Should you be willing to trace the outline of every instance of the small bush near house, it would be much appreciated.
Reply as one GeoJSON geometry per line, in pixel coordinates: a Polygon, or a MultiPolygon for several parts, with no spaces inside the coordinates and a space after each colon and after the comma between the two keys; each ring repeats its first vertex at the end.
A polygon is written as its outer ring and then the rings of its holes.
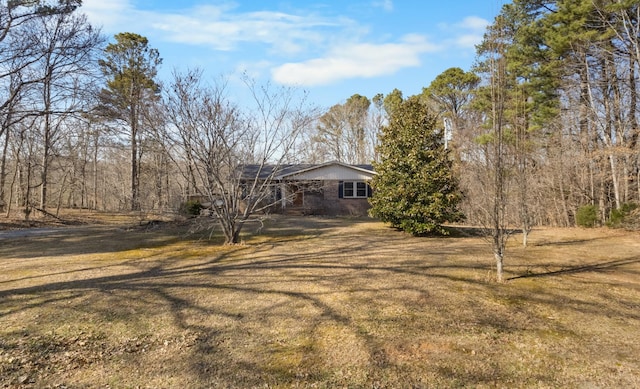
{"type": "Polygon", "coordinates": [[[181,212],[182,213],[189,216],[196,216],[200,215],[201,211],[204,207],[199,201],[195,200],[189,200],[182,204],[180,208],[181,212]]]}
{"type": "Polygon", "coordinates": [[[597,206],[593,205],[584,205],[577,209],[576,216],[576,224],[581,227],[591,228],[595,227],[598,220],[598,210],[597,206]]]}

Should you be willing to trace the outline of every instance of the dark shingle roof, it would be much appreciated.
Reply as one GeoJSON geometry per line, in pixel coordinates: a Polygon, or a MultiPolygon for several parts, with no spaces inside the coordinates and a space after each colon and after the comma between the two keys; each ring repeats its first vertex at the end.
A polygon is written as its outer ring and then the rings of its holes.
{"type": "Polygon", "coordinates": [[[282,177],[291,175],[296,173],[326,166],[333,164],[339,164],[365,170],[372,171],[374,170],[372,165],[368,164],[359,164],[353,165],[337,162],[327,162],[329,163],[317,164],[293,164],[271,165],[263,165],[253,164],[244,166],[242,175],[248,179],[254,179],[259,172],[258,179],[266,179],[273,175],[273,177],[282,177]]]}

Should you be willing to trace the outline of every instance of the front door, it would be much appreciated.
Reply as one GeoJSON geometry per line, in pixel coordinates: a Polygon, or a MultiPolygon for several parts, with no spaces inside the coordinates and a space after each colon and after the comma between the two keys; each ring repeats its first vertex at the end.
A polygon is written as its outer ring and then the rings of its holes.
{"type": "Polygon", "coordinates": [[[295,207],[303,207],[304,205],[304,191],[302,186],[295,185],[291,185],[290,191],[291,190],[293,194],[292,206],[295,207]]]}

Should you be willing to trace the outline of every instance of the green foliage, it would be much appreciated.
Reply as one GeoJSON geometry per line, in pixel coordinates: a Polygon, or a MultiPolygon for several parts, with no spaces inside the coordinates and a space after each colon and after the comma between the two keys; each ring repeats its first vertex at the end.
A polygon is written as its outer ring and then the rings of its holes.
{"type": "Polygon", "coordinates": [[[465,106],[470,100],[472,96],[472,92],[476,89],[480,82],[480,77],[472,72],[464,72],[461,68],[454,67],[446,70],[435,78],[428,88],[423,88],[422,95],[435,101],[443,112],[447,112],[451,116],[455,118],[461,115],[465,106]]]}
{"type": "Polygon", "coordinates": [[[189,216],[196,216],[200,215],[201,211],[205,207],[197,200],[189,200],[181,204],[180,209],[181,213],[182,213],[189,216]]]}
{"type": "MultiPolygon", "coordinates": [[[[559,114],[559,100],[558,91],[561,78],[559,72],[562,65],[562,60],[556,60],[548,44],[547,36],[554,28],[546,24],[550,13],[547,5],[536,0],[518,0],[504,5],[493,23],[488,28],[483,41],[478,47],[479,60],[475,66],[475,71],[488,77],[499,78],[502,85],[505,123],[522,128],[529,132],[542,128],[559,114]],[[503,67],[503,73],[498,77],[492,72],[499,61],[503,67]]],[[[491,90],[484,90],[479,95],[481,99],[490,101],[491,90]]],[[[485,101],[484,109],[490,108],[485,101]]]]}
{"type": "Polygon", "coordinates": [[[477,143],[482,146],[486,146],[494,141],[494,134],[492,133],[484,133],[486,134],[482,134],[475,138],[476,143],[477,143]]]}
{"type": "Polygon", "coordinates": [[[383,102],[383,106],[388,116],[391,116],[397,107],[403,102],[404,98],[402,93],[399,89],[395,88],[395,89],[384,97],[383,102]]]}
{"type": "Polygon", "coordinates": [[[629,215],[631,215],[634,210],[638,208],[638,205],[634,203],[623,203],[620,209],[613,209],[610,213],[609,219],[606,226],[616,228],[624,226],[626,222],[629,215]]]}
{"type": "Polygon", "coordinates": [[[457,179],[453,176],[452,162],[442,142],[442,133],[435,130],[435,116],[429,113],[424,103],[420,101],[419,96],[412,96],[398,105],[393,111],[388,125],[382,128],[378,150],[381,162],[373,164],[377,174],[372,181],[374,194],[370,201],[372,206],[370,214],[395,227],[416,235],[434,232],[446,234],[443,223],[463,220],[463,215],[457,208],[461,199],[457,179]]]}
{"type": "Polygon", "coordinates": [[[143,98],[159,94],[160,88],[155,79],[157,72],[162,60],[157,49],[149,47],[147,38],[134,33],[120,33],[115,35],[116,42],[108,45],[104,51],[104,58],[98,61],[103,73],[107,78],[107,90],[102,93],[110,97],[111,104],[123,110],[129,110],[136,111],[143,98]]]}
{"type": "Polygon", "coordinates": [[[158,68],[162,61],[157,50],[149,47],[147,38],[133,33],[121,33],[115,35],[116,43],[109,44],[104,51],[104,58],[98,62],[101,69],[106,78],[106,88],[102,90],[98,96],[101,104],[98,109],[102,115],[114,120],[121,120],[128,124],[130,132],[131,154],[131,210],[139,210],[140,163],[141,153],[138,148],[141,122],[144,115],[143,111],[148,108],[147,101],[159,98],[160,86],[155,80],[158,68]]]}
{"type": "MultiPolygon", "coordinates": [[[[40,15],[44,16],[48,16],[60,14],[66,14],[70,13],[74,11],[81,6],[82,2],[81,0],[59,0],[57,4],[53,5],[45,3],[37,2],[33,2],[38,5],[36,12],[40,15]]],[[[8,3],[10,9],[15,7],[18,5],[23,6],[27,6],[32,5],[32,2],[18,1],[11,1],[8,3]]]]}
{"type": "Polygon", "coordinates": [[[576,213],[576,224],[581,227],[585,227],[590,228],[595,227],[599,219],[598,216],[598,207],[594,205],[589,204],[579,207],[576,213]]]}

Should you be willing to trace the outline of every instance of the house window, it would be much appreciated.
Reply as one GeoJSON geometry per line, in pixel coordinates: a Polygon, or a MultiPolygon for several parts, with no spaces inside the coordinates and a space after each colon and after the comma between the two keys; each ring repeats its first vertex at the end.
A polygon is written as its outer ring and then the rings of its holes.
{"type": "Polygon", "coordinates": [[[369,191],[367,183],[362,181],[344,181],[343,184],[343,198],[367,198],[369,191]]]}

